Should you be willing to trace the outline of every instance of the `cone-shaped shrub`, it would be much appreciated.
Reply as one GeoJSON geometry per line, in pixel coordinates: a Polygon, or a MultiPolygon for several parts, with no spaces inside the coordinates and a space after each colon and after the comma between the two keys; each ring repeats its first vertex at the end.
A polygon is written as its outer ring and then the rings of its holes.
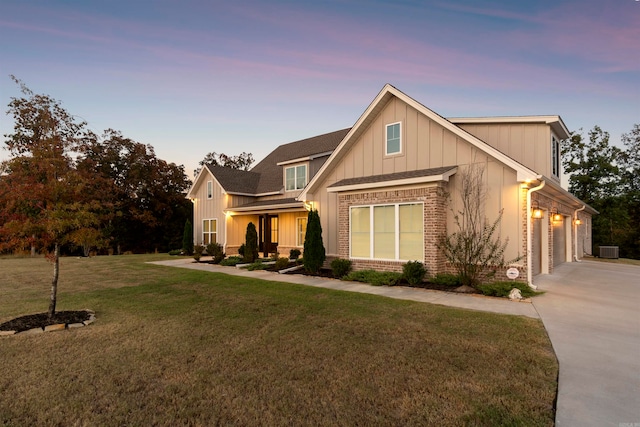
{"type": "Polygon", "coordinates": [[[243,261],[247,263],[253,263],[258,257],[258,240],[256,228],[254,224],[250,222],[247,227],[246,235],[245,240],[244,259],[243,261]]]}
{"type": "Polygon", "coordinates": [[[319,215],[317,210],[311,210],[308,215],[307,228],[305,236],[303,261],[304,261],[304,269],[311,273],[317,273],[322,266],[326,258],[325,250],[322,239],[322,230],[319,215]]]}
{"type": "Polygon", "coordinates": [[[187,219],[184,227],[182,247],[184,254],[188,255],[192,255],[194,250],[193,237],[193,230],[191,222],[187,219]]]}

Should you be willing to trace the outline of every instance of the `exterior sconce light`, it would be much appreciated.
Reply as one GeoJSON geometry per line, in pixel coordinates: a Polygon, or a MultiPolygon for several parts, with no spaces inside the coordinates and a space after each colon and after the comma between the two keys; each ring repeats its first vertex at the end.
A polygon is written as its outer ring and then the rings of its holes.
{"type": "Polygon", "coordinates": [[[582,223],[583,222],[579,219],[575,219],[574,222],[575,225],[581,225],[582,223]]]}
{"type": "Polygon", "coordinates": [[[563,219],[562,215],[556,213],[556,214],[553,215],[553,221],[556,222],[561,222],[563,219]]]}
{"type": "Polygon", "coordinates": [[[543,218],[543,212],[539,207],[537,200],[532,208],[532,218],[536,219],[540,219],[543,218]]]}

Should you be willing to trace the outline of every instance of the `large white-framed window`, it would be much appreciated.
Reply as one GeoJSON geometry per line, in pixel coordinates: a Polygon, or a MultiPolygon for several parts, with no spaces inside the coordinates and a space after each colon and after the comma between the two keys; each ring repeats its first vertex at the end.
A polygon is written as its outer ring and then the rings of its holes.
{"type": "Polygon", "coordinates": [[[424,257],[424,246],[423,242],[424,230],[424,206],[422,202],[402,203],[361,206],[351,206],[350,211],[350,258],[403,261],[418,260],[422,261],[424,257]]]}
{"type": "Polygon", "coordinates": [[[296,220],[296,246],[303,247],[305,239],[307,226],[307,217],[297,217],[296,220]]]}
{"type": "Polygon", "coordinates": [[[399,154],[402,152],[401,125],[401,121],[396,123],[388,124],[385,127],[385,155],[390,155],[399,154]]]}
{"type": "Polygon", "coordinates": [[[552,135],[551,144],[551,152],[552,172],[553,176],[558,177],[560,176],[560,163],[561,159],[560,154],[560,143],[556,137],[552,135]]]}
{"type": "Polygon", "coordinates": [[[207,181],[207,199],[212,199],[213,197],[213,182],[211,181],[207,181]]]}
{"type": "Polygon", "coordinates": [[[204,246],[210,243],[217,243],[217,219],[203,219],[203,236],[202,240],[204,246]]]}
{"type": "Polygon", "coordinates": [[[285,190],[290,191],[303,189],[306,185],[308,180],[307,173],[307,164],[293,166],[285,168],[285,190]]]}

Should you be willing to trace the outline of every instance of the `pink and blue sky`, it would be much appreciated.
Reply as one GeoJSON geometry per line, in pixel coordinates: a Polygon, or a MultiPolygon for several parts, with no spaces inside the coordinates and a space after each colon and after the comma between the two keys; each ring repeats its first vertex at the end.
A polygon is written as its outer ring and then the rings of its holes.
{"type": "MultiPolygon", "coordinates": [[[[110,127],[141,143],[153,145],[159,158],[182,165],[190,175],[207,152],[214,151],[234,155],[246,150],[260,160],[277,145],[351,126],[387,82],[445,117],[511,115],[560,115],[571,130],[590,130],[595,124],[610,132],[613,143],[640,121],[640,0],[498,1],[367,1],[363,0],[295,1],[116,0],[104,1],[70,0],[0,0],[0,103],[5,111],[10,98],[21,94],[9,77],[13,73],[37,93],[46,93],[61,101],[69,112],[83,118],[96,133],[110,127]]],[[[0,115],[0,135],[12,131],[12,118],[0,115]]],[[[9,155],[2,149],[0,160],[9,155]]]]}

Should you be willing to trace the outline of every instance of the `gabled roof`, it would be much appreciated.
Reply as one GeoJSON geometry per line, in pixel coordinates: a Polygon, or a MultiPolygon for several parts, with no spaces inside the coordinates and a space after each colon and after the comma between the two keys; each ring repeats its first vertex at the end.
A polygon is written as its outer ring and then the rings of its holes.
{"type": "Polygon", "coordinates": [[[307,193],[313,193],[324,178],[331,170],[346,154],[352,146],[375,119],[392,98],[396,97],[433,121],[492,157],[515,170],[519,181],[535,180],[541,177],[536,172],[525,166],[454,124],[389,84],[386,84],[347,134],[339,145],[298,197],[298,200],[307,200],[307,193]]]}
{"type": "Polygon", "coordinates": [[[281,145],[274,150],[249,171],[244,171],[207,164],[196,178],[187,195],[188,198],[193,197],[193,190],[198,187],[205,176],[210,176],[219,184],[226,193],[239,195],[256,196],[283,193],[283,176],[282,171],[283,165],[297,161],[302,162],[329,156],[335,149],[350,129],[340,130],[281,145]]]}
{"type": "Polygon", "coordinates": [[[260,179],[256,189],[257,194],[273,192],[282,190],[283,183],[282,166],[278,165],[298,158],[302,162],[311,158],[315,155],[324,154],[328,157],[335,149],[350,129],[349,128],[332,132],[301,140],[281,145],[273,151],[253,168],[250,171],[260,175],[260,179]]]}

